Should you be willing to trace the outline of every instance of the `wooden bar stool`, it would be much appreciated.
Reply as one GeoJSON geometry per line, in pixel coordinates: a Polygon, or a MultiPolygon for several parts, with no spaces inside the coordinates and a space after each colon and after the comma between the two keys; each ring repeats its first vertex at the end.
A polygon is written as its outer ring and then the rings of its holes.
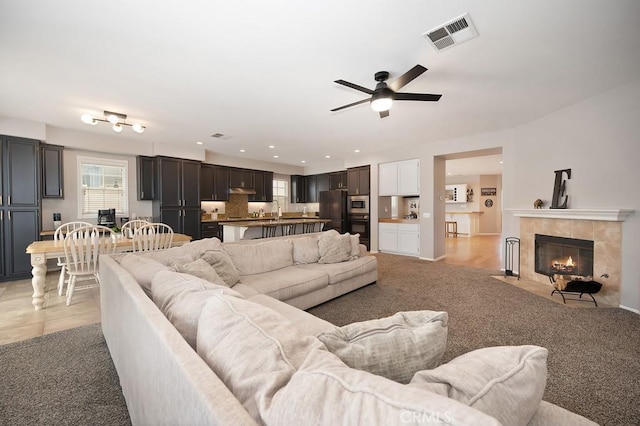
{"type": "Polygon", "coordinates": [[[455,221],[445,221],[445,237],[449,237],[452,236],[457,239],[457,233],[458,235],[457,228],[457,222],[455,221]]]}

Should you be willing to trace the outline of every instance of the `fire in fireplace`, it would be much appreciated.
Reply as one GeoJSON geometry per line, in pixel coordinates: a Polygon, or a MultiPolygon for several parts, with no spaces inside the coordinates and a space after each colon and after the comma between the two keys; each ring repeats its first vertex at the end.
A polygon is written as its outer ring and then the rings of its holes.
{"type": "Polygon", "coordinates": [[[585,240],[552,236],[547,235],[535,234],[535,272],[549,276],[558,275],[593,276],[593,258],[594,242],[589,240],[585,240]]]}

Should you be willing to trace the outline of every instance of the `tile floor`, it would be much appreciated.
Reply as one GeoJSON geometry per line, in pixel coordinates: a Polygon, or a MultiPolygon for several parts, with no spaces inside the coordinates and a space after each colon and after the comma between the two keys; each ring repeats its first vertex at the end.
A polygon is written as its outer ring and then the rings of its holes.
{"type": "Polygon", "coordinates": [[[75,291],[70,307],[66,305],[66,296],[58,296],[56,285],[59,275],[59,271],[51,271],[46,275],[45,309],[36,311],[31,303],[33,290],[30,279],[20,280],[0,283],[0,344],[10,343],[84,325],[100,322],[100,307],[99,300],[100,296],[98,287],[75,291]]]}

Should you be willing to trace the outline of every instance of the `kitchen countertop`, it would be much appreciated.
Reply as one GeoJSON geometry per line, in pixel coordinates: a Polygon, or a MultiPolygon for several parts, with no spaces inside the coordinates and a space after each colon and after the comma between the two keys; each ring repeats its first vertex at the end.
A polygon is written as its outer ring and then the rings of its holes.
{"type": "Polygon", "coordinates": [[[379,218],[378,222],[381,223],[400,223],[415,224],[419,224],[421,220],[417,219],[413,219],[397,218],[379,218]]]}
{"type": "Polygon", "coordinates": [[[247,220],[230,220],[220,221],[224,226],[247,227],[259,227],[267,225],[301,224],[308,223],[326,223],[330,222],[330,219],[322,219],[310,217],[302,218],[283,218],[279,220],[264,218],[250,218],[247,220]]]}
{"type": "MultiPolygon", "coordinates": [[[[201,223],[220,222],[218,223],[237,222],[267,221],[274,220],[276,219],[270,216],[263,217],[255,217],[233,218],[229,218],[207,219],[201,219],[201,223]]],[[[280,220],[305,219],[319,219],[315,216],[285,216],[280,220]]]]}

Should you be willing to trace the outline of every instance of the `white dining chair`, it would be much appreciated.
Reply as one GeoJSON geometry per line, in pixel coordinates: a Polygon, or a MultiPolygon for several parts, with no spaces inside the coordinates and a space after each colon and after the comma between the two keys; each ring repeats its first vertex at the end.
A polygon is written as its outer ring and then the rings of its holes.
{"type": "Polygon", "coordinates": [[[115,234],[111,228],[98,225],[91,225],[72,230],[66,236],[63,243],[64,247],[67,272],[70,276],[67,291],[66,306],[70,304],[75,290],[94,287],[99,283],[98,266],[99,255],[104,254],[112,254],[115,252],[117,240],[115,234]],[[95,282],[91,284],[76,288],[76,284],[79,278],[87,278],[95,282]]]}
{"type": "Polygon", "coordinates": [[[145,220],[135,219],[137,220],[131,220],[122,225],[121,229],[121,233],[124,238],[129,238],[129,239],[133,238],[135,231],[142,226],[149,224],[149,222],[145,220]]]}
{"type": "MultiPolygon", "coordinates": [[[[68,222],[61,225],[55,230],[54,235],[54,241],[63,241],[66,235],[71,231],[78,228],[88,226],[93,226],[90,223],[81,221],[71,221],[73,222],[68,222]]],[[[57,287],[59,296],[62,296],[64,290],[65,282],[68,281],[66,271],[67,270],[65,258],[63,257],[57,257],[57,264],[61,269],[57,287]]]]}
{"type": "Polygon", "coordinates": [[[140,252],[166,249],[171,247],[173,239],[174,233],[173,229],[170,226],[163,223],[151,223],[137,228],[132,238],[133,244],[133,252],[140,252]]]}

